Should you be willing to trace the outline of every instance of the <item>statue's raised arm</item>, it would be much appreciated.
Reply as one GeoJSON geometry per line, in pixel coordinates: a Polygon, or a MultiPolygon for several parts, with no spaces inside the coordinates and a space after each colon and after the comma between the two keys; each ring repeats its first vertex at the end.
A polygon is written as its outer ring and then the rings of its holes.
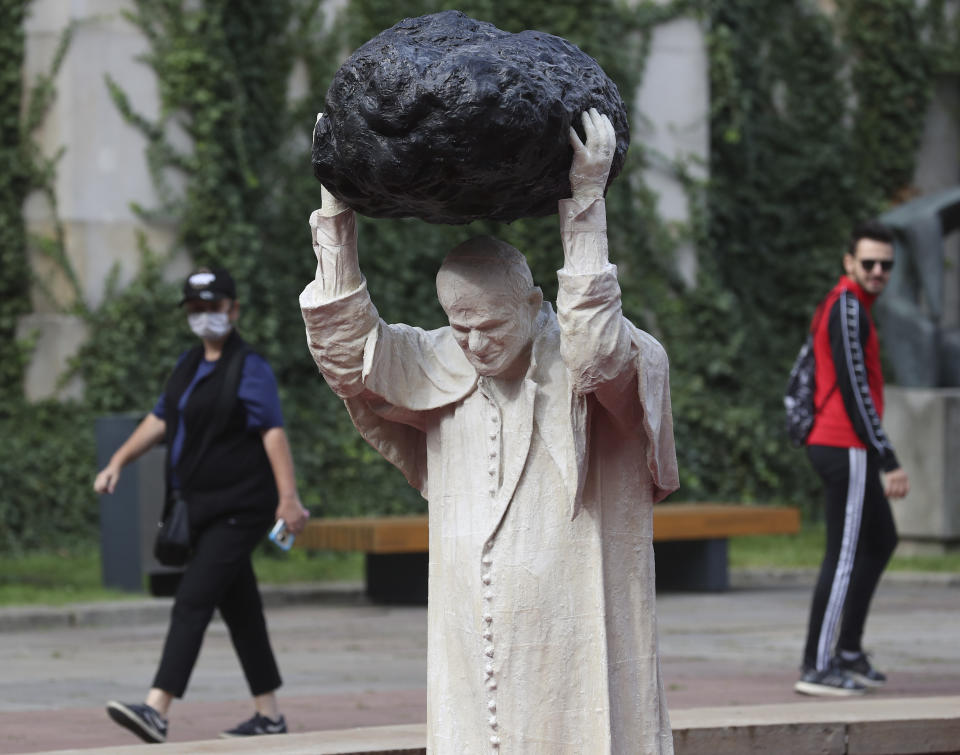
{"type": "MultiPolygon", "coordinates": [[[[358,289],[363,281],[359,266],[355,215],[348,207],[321,184],[321,207],[313,211],[308,219],[313,249],[317,262],[315,281],[304,293],[309,294],[306,301],[312,304],[319,304],[334,299],[358,289]]],[[[321,112],[317,118],[318,122],[324,116],[321,112]]]]}
{"type": "Polygon", "coordinates": [[[575,129],[571,126],[569,135],[573,156],[569,172],[572,200],[560,201],[561,228],[564,251],[564,272],[575,274],[599,272],[608,266],[605,208],[602,201],[616,147],[616,135],[612,124],[607,116],[592,108],[581,115],[586,141],[581,140],[575,129]]]}

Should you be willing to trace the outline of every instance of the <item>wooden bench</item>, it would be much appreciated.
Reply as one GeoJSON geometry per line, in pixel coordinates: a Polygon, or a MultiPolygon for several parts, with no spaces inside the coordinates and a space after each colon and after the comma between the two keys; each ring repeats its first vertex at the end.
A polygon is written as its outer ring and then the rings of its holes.
{"type": "MultiPolygon", "coordinates": [[[[727,543],[729,537],[764,534],[794,534],[800,531],[800,514],[797,508],[717,503],[667,503],[654,506],[654,543],[657,565],[657,589],[674,590],[721,591],[729,587],[727,543]]],[[[295,548],[364,552],[365,556],[367,596],[373,601],[380,603],[424,603],[426,598],[428,535],[428,520],[426,516],[395,516],[321,519],[311,520],[295,542],[295,548]]]]}

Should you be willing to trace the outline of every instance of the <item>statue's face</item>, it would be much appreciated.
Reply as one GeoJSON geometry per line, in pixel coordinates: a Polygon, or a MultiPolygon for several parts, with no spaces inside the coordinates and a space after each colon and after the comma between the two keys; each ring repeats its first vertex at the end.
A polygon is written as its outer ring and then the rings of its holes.
{"type": "Polygon", "coordinates": [[[528,367],[535,323],[543,299],[539,289],[533,289],[525,299],[490,277],[484,276],[485,280],[446,279],[438,286],[438,294],[456,339],[468,360],[480,376],[520,377],[528,367]]]}

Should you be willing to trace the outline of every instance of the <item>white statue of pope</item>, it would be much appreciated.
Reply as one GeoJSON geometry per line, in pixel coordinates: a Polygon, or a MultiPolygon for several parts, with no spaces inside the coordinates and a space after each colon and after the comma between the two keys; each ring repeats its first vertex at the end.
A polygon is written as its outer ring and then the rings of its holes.
{"type": "Polygon", "coordinates": [[[488,236],[467,241],[448,254],[437,275],[437,293],[450,325],[433,331],[381,321],[359,268],[355,214],[327,192],[310,220],[318,271],[300,297],[309,349],[328,384],[344,400],[358,431],[428,499],[429,511],[428,664],[428,751],[438,755],[497,754],[673,753],[673,744],[659,664],[656,623],[652,506],[678,486],[666,354],[655,340],[623,317],[616,267],[608,261],[604,192],[615,143],[614,129],[607,117],[593,110],[583,114],[585,142],[572,130],[571,198],[558,202],[564,257],[556,313],[535,285],[522,253],[488,236]]]}

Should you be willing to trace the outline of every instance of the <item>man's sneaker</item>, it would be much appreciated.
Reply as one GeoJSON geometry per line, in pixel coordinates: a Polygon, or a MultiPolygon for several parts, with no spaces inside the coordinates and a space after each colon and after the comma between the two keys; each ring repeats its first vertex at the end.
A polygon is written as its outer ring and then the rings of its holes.
{"type": "Polygon", "coordinates": [[[886,675],[873,668],[866,653],[861,652],[853,659],[845,658],[842,653],[838,654],[834,661],[836,667],[864,686],[874,688],[882,686],[887,680],[886,675]]]}
{"type": "Polygon", "coordinates": [[[106,706],[109,717],[114,721],[132,732],[148,743],[164,743],[167,736],[168,722],[162,715],[149,705],[143,704],[128,704],[110,700],[106,706]]]}
{"type": "Polygon", "coordinates": [[[256,712],[253,717],[239,724],[234,728],[220,733],[221,738],[228,738],[287,733],[287,728],[284,717],[281,715],[275,720],[269,718],[256,712]]]}
{"type": "Polygon", "coordinates": [[[804,670],[800,680],[795,683],[794,690],[802,694],[817,696],[840,696],[844,697],[862,695],[867,691],[864,686],[838,669],[835,665],[831,665],[828,669],[821,671],[814,669],[808,669],[804,670]]]}

